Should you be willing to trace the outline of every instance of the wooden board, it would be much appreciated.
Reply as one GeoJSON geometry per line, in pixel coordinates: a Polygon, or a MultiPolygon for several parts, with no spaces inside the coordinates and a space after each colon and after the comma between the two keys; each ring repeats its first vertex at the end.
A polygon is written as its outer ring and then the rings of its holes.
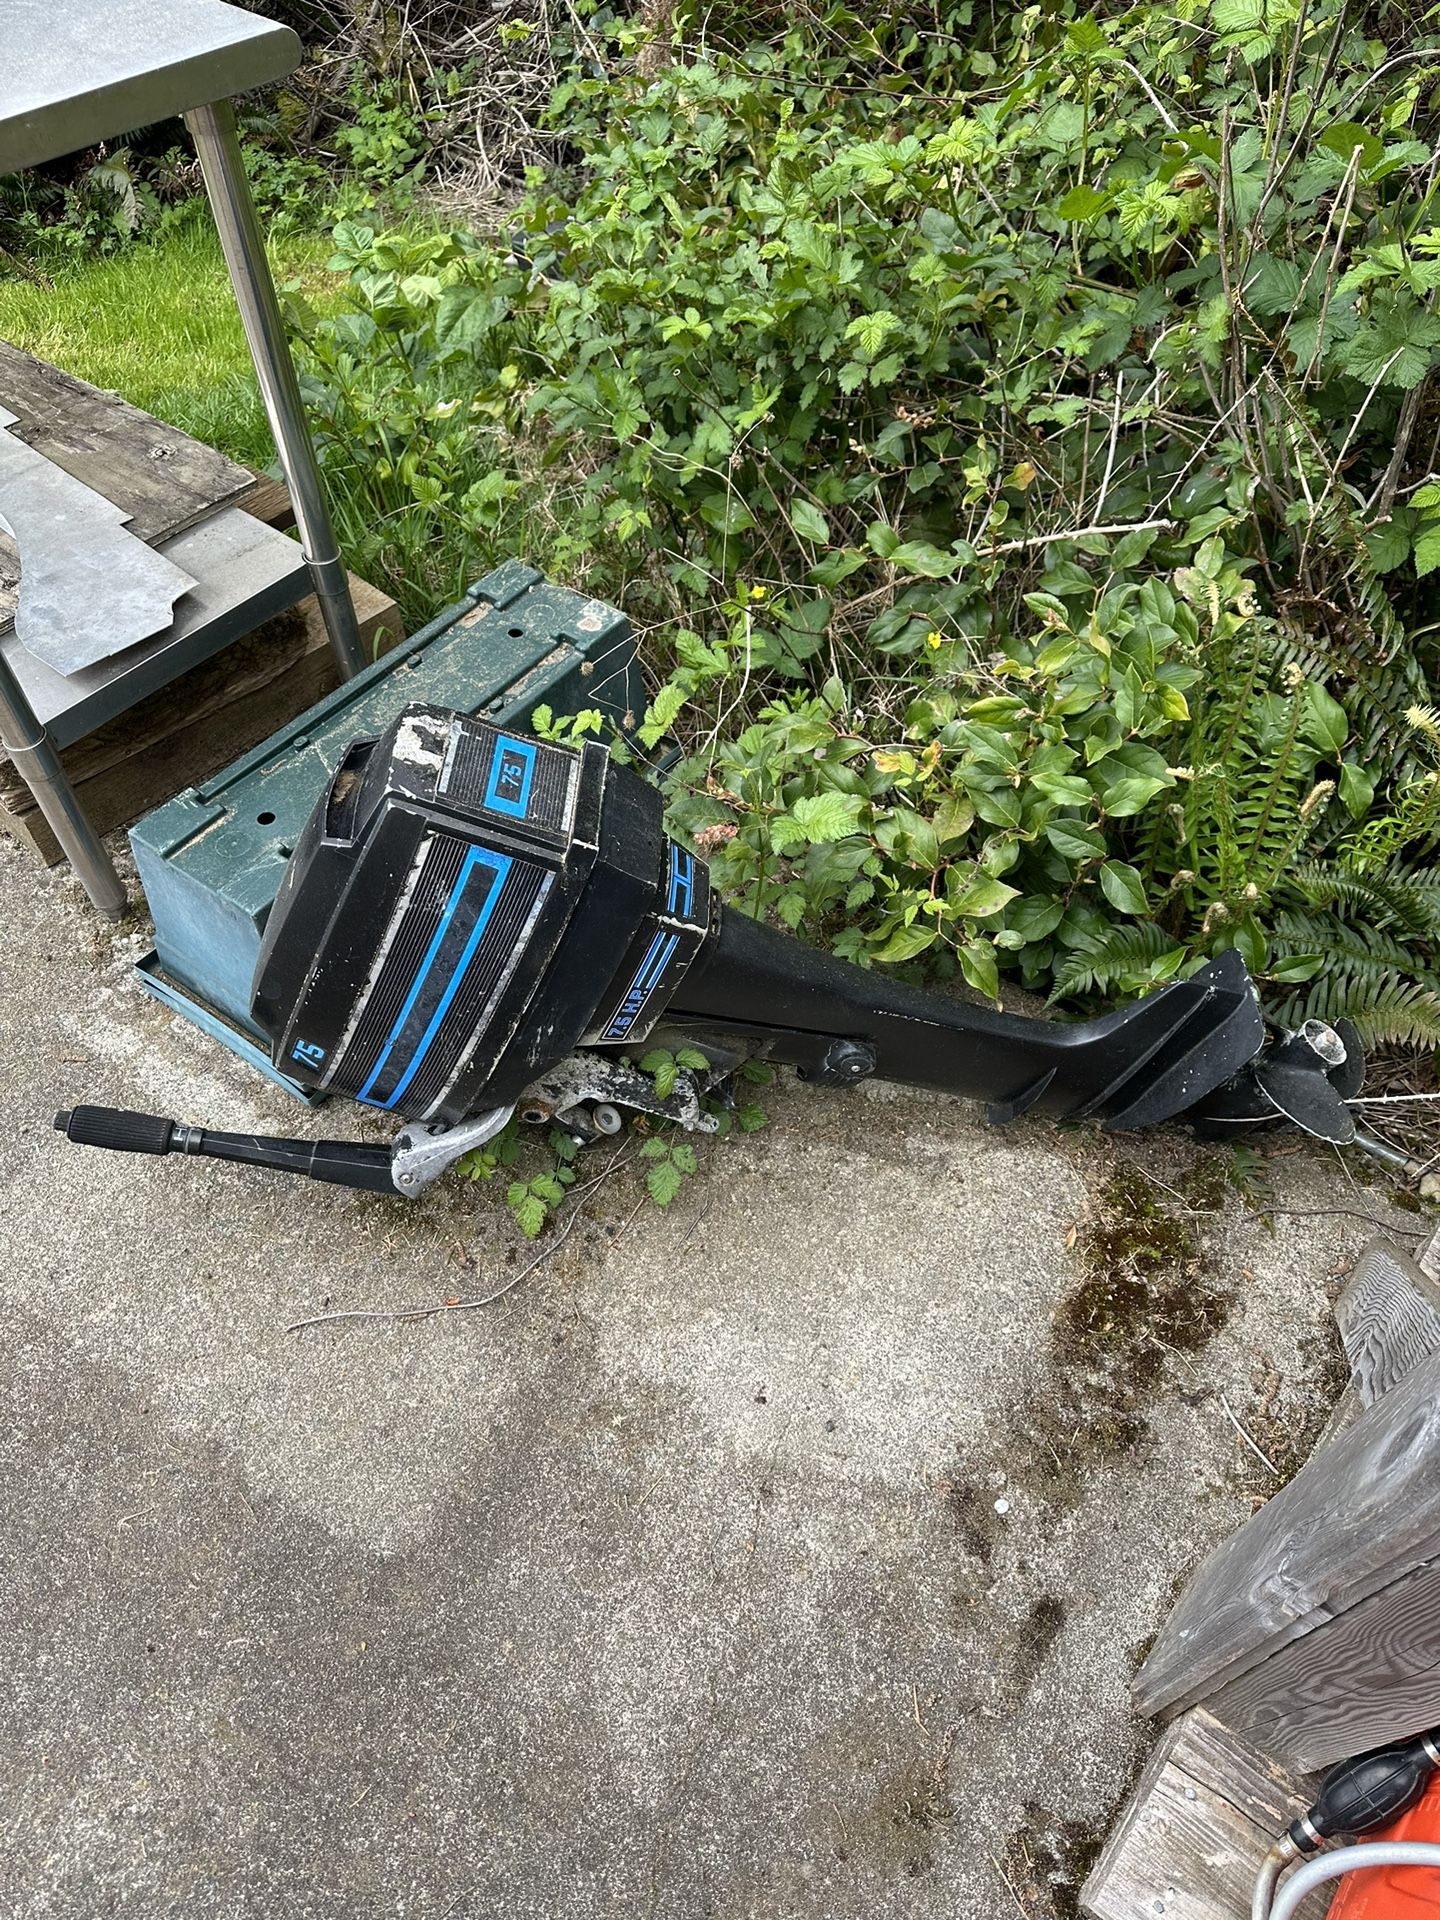
{"type": "Polygon", "coordinates": [[[1316,1454],[1262,1510],[1208,1556],[1183,1593],[1134,1684],[1141,1710],[1155,1712],[1204,1700],[1305,1633],[1440,1555],[1440,1356],[1429,1355],[1337,1439],[1316,1454]]]}
{"type": "Polygon", "coordinates": [[[1210,1703],[1218,1715],[1281,1758],[1304,1767],[1324,1767],[1338,1759],[1440,1725],[1440,1559],[1421,1566],[1331,1620],[1323,1621],[1220,1691],[1210,1703]]]}
{"type": "Polygon", "coordinates": [[[1380,1237],[1366,1246],[1334,1307],[1335,1318],[1351,1369],[1354,1386],[1367,1407],[1380,1398],[1427,1356],[1440,1350],[1440,1290],[1404,1251],[1380,1237]]]}
{"type": "Polygon", "coordinates": [[[254,473],[254,489],[246,495],[244,505],[247,513],[276,529],[287,530],[295,525],[295,515],[287,484],[264,473],[254,473]]]}
{"type": "MultiPolygon", "coordinates": [[[[1254,1879],[1271,1841],[1311,1802],[1313,1781],[1268,1759],[1202,1709],[1196,1709],[1173,1724],[1162,1737],[1080,1892],[1081,1910],[1093,1920],[1240,1920],[1248,1915],[1254,1879]]],[[[1329,1901],[1328,1891],[1313,1895],[1300,1910],[1304,1920],[1319,1920],[1329,1901]]]]}
{"type": "MultiPolygon", "coordinates": [[[[129,824],[178,791],[203,781],[330,691],[338,678],[317,604],[310,598],[65,750],[60,756],[87,813],[101,833],[129,824]]],[[[0,827],[32,848],[49,865],[64,857],[19,773],[0,752],[0,827]]],[[[365,653],[382,652],[404,637],[403,621],[391,597],[353,576],[349,578],[365,653]]]]}
{"type": "MultiPolygon", "coordinates": [[[[255,485],[250,471],[178,430],[0,340],[0,402],[18,417],[12,433],[129,515],[128,531],[151,545],[200,522],[222,506],[236,502],[255,485]]],[[[0,633],[11,627],[18,596],[19,562],[14,542],[0,532],[0,633]]]]}

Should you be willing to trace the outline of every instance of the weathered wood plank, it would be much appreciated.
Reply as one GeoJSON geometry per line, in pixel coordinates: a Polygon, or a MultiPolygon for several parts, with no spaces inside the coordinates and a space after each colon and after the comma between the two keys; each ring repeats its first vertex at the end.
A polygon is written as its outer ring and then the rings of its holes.
{"type": "MultiPolygon", "coordinates": [[[[0,340],[0,400],[18,419],[15,435],[130,516],[127,530],[151,545],[193,525],[250,491],[255,482],[248,470],[178,430],[0,340]]],[[[14,541],[0,533],[0,632],[12,625],[18,595],[19,563],[14,541]]]]}
{"type": "Polygon", "coordinates": [[[1330,1621],[1323,1621],[1218,1692],[1210,1705],[1231,1724],[1288,1761],[1304,1767],[1322,1767],[1339,1758],[1440,1725],[1440,1559],[1415,1568],[1330,1621]]]}
{"type": "Polygon", "coordinates": [[[295,525],[295,514],[288,487],[284,481],[259,473],[254,476],[255,482],[253,490],[245,496],[244,510],[253,517],[277,529],[287,530],[295,525]]]}
{"type": "Polygon", "coordinates": [[[1317,1453],[1263,1509],[1207,1557],[1183,1593],[1135,1682],[1136,1701],[1146,1713],[1189,1704],[1210,1696],[1325,1618],[1342,1612],[1440,1553],[1440,1355],[1430,1355],[1338,1438],[1317,1453]]]}
{"type": "Polygon", "coordinates": [[[1335,1318],[1351,1368],[1354,1385],[1367,1406],[1374,1403],[1427,1356],[1440,1350],[1440,1290],[1406,1253],[1381,1238],[1368,1244],[1334,1306],[1335,1318]]]}
{"type": "MultiPolygon", "coordinates": [[[[62,752],[61,759],[90,818],[102,833],[130,823],[182,788],[200,783],[331,690],[336,683],[334,663],[317,604],[309,598],[62,752]]],[[[55,865],[64,857],[27,787],[11,763],[0,752],[0,827],[33,849],[45,863],[55,865]]],[[[353,576],[350,581],[364,648],[383,651],[404,637],[403,621],[391,597],[353,576]]]]}
{"type": "MultiPolygon", "coordinates": [[[[1262,1755],[1204,1710],[1194,1710],[1172,1725],[1158,1743],[1135,1790],[1080,1891],[1081,1909],[1094,1920],[1209,1920],[1236,1920],[1248,1913],[1253,1882],[1265,1852],[1277,1833],[1309,1804],[1313,1782],[1262,1755]]],[[[1326,1908],[1326,1895],[1317,1895],[1301,1909],[1306,1920],[1317,1920],[1326,1908]]]]}

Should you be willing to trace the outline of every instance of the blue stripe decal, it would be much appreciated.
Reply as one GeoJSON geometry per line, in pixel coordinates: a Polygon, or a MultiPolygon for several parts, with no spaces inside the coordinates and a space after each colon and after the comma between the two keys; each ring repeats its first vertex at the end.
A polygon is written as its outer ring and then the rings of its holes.
{"type": "Polygon", "coordinates": [[[636,975],[632,980],[630,991],[634,991],[640,985],[663,943],[665,937],[663,930],[654,936],[651,945],[641,963],[636,975]]]}
{"type": "Polygon", "coordinates": [[[693,856],[672,842],[670,852],[670,879],[668,901],[668,910],[675,913],[681,893],[683,893],[683,905],[677,909],[689,916],[692,910],[693,856]]]}
{"type": "Polygon", "coordinates": [[[678,944],[678,936],[670,935],[650,971],[638,980],[637,984],[647,993],[657,984],[678,944]]]}
{"type": "Polygon", "coordinates": [[[393,1108],[411,1084],[451,1004],[492,915],[513,861],[509,858],[481,848],[472,848],[466,857],[410,991],[365,1087],[356,1096],[358,1101],[384,1109],[393,1108]],[[416,1004],[476,866],[484,867],[492,874],[489,892],[479,908],[475,923],[435,1011],[401,1079],[387,1100],[375,1100],[370,1097],[386,1066],[389,1056],[416,1004]]]}
{"type": "Polygon", "coordinates": [[[536,745],[532,742],[501,734],[496,741],[484,803],[487,808],[522,820],[526,817],[536,763],[536,745]]]}
{"type": "Polygon", "coordinates": [[[607,1038],[622,1038],[629,1030],[651,993],[659,982],[678,945],[678,935],[666,936],[662,930],[653,940],[619,1008],[602,1037],[607,1038]]]}

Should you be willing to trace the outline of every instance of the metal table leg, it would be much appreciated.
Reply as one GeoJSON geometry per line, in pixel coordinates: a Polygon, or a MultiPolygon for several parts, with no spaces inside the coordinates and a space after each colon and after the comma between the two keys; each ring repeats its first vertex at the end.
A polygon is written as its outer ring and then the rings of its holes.
{"type": "Polygon", "coordinates": [[[346,576],[324,494],[258,220],[245,175],[232,105],[225,101],[191,110],[185,117],[196,144],[208,194],[281,463],[289,486],[298,530],[332,648],[344,679],[352,677],[366,665],[346,576]]]}
{"type": "Polygon", "coordinates": [[[118,920],[128,910],[124,887],[99,838],[80,805],[51,740],[32,709],[7,662],[0,657],[0,743],[25,780],[98,913],[108,920],[118,920]]]}

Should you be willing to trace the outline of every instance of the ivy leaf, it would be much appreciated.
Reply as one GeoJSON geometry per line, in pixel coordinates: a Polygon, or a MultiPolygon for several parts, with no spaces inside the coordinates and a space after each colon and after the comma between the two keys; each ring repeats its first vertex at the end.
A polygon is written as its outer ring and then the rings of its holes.
{"type": "Polygon", "coordinates": [[[1108,859],[1100,868],[1100,884],[1107,898],[1119,911],[1138,917],[1144,916],[1147,910],[1147,900],[1143,879],[1136,868],[1123,862],[1108,859]]]}
{"type": "Polygon", "coordinates": [[[1392,513],[1381,523],[1367,530],[1363,537],[1372,567],[1379,573],[1390,571],[1402,564],[1411,555],[1415,516],[1403,508],[1392,513]]]}
{"type": "Polygon", "coordinates": [[[1333,153],[1347,164],[1358,147],[1360,153],[1359,167],[1365,172],[1377,165],[1384,156],[1383,142],[1358,122],[1341,121],[1331,124],[1318,138],[1318,146],[1333,153]]]}
{"type": "Polygon", "coordinates": [[[894,546],[885,558],[901,572],[927,578],[941,578],[955,573],[961,563],[956,555],[947,553],[930,543],[922,541],[907,541],[894,546]]]}
{"type": "Polygon", "coordinates": [[[656,1206],[663,1209],[669,1206],[680,1192],[683,1182],[683,1173],[668,1156],[663,1162],[658,1162],[650,1169],[646,1179],[647,1190],[656,1206]]]}

